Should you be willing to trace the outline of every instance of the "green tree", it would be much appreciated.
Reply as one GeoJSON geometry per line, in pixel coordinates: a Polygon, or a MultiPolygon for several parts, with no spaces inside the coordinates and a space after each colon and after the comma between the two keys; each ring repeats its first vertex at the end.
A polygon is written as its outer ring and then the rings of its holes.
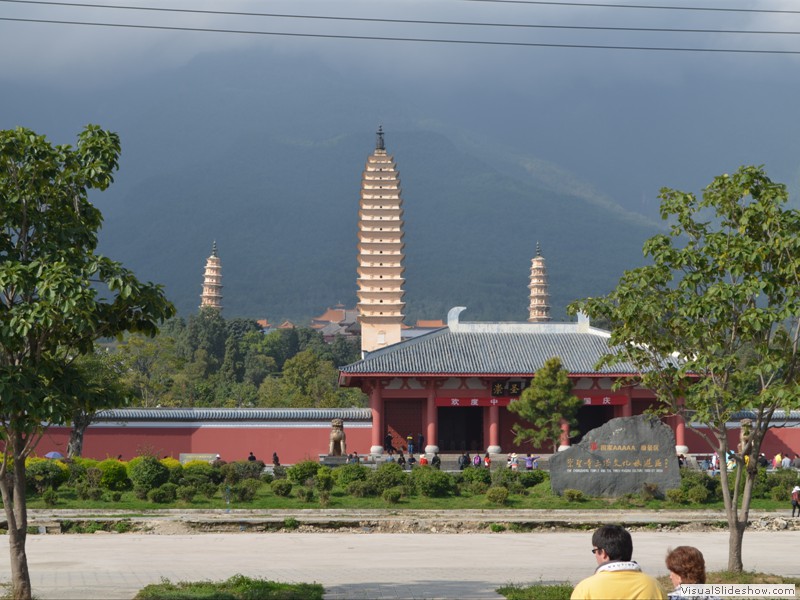
{"type": "Polygon", "coordinates": [[[239,344],[235,336],[231,333],[228,337],[225,343],[225,352],[222,364],[220,368],[221,379],[228,384],[241,382],[243,374],[244,367],[241,355],[239,344]]]}
{"type": "Polygon", "coordinates": [[[51,145],[45,137],[23,128],[0,132],[0,302],[0,426],[3,444],[3,461],[0,467],[0,489],[7,521],[10,551],[12,596],[18,599],[32,598],[26,551],[27,515],[25,488],[25,462],[47,428],[43,423],[68,423],[77,407],[75,401],[88,383],[72,363],[77,355],[92,353],[97,338],[117,336],[126,330],[155,334],[157,323],[173,315],[174,309],[157,285],[140,283],[131,272],[109,259],[96,254],[97,234],[102,222],[101,214],[88,200],[89,189],[106,189],[112,182],[120,151],[119,136],[91,125],[78,135],[77,147],[51,145]]]}
{"type": "Polygon", "coordinates": [[[74,407],[70,421],[72,425],[67,450],[68,458],[81,457],[84,435],[86,430],[99,410],[123,406],[128,403],[130,392],[121,378],[122,367],[118,354],[101,348],[90,354],[78,355],[72,366],[78,371],[69,378],[73,381],[82,382],[79,392],[74,399],[74,407]]]}
{"type": "Polygon", "coordinates": [[[644,254],[652,258],[653,264],[625,272],[614,291],[607,296],[580,300],[569,307],[606,320],[613,326],[610,344],[619,350],[603,358],[600,367],[628,362],[637,368],[641,382],[655,391],[665,411],[683,415],[689,424],[701,424],[697,431],[722,458],[732,450],[737,466],[732,474],[721,460],[721,484],[730,532],[728,570],[742,571],[742,541],[747,522],[761,444],[777,408],[790,409],[800,406],[800,388],[798,384],[798,346],[800,327],[800,212],[784,208],[787,197],[786,187],[771,181],[760,167],[746,166],[731,175],[717,176],[698,199],[695,195],[665,188],[661,192],[661,216],[672,225],[669,234],[658,235],[645,242],[644,254]],[[730,449],[727,432],[738,411],[752,411],[752,425],[742,429],[742,444],[730,449]],[[746,469],[744,457],[750,456],[746,469]]]}
{"type": "Polygon", "coordinates": [[[122,371],[122,378],[126,386],[132,390],[133,396],[132,401],[137,405],[143,407],[154,407],[165,402],[165,399],[172,387],[174,374],[182,369],[183,363],[178,357],[174,338],[162,332],[154,338],[138,335],[130,335],[118,346],[117,353],[122,371]]]}
{"type": "Polygon", "coordinates": [[[577,435],[577,413],[582,405],[582,400],[571,392],[572,387],[568,373],[563,367],[560,358],[554,357],[547,360],[534,377],[530,386],[523,391],[519,399],[511,403],[508,408],[533,426],[533,428],[527,428],[517,422],[512,428],[516,444],[529,443],[534,447],[540,447],[549,440],[552,444],[554,453],[556,451],[562,431],[562,423],[569,423],[571,435],[577,435]]]}

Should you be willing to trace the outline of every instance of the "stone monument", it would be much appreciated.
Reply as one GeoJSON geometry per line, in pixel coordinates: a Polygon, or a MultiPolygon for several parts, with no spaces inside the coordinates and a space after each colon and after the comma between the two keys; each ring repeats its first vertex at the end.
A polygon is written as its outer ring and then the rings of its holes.
{"type": "Polygon", "coordinates": [[[554,493],[561,495],[565,489],[577,489],[587,495],[613,497],[640,492],[644,483],[656,484],[661,492],[680,486],[680,475],[678,461],[675,452],[675,439],[672,430],[656,418],[647,415],[612,419],[602,426],[588,432],[580,443],[552,456],[549,461],[551,484],[554,493]]]}

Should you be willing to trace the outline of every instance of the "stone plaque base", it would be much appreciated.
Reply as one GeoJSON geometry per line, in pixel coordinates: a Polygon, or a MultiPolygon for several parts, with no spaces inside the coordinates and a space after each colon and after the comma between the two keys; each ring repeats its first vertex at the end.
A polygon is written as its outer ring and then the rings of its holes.
{"type": "Polygon", "coordinates": [[[347,456],[333,456],[325,454],[319,454],[319,461],[322,465],[332,467],[339,466],[343,465],[347,463],[347,456]]]}

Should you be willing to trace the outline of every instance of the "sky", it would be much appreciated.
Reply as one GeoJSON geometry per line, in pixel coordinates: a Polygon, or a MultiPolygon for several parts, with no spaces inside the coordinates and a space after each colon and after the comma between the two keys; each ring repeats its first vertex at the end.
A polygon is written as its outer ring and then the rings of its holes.
{"type": "MultiPolygon", "coordinates": [[[[48,88],[42,110],[58,112],[58,90],[99,90],[154,73],[180,68],[202,55],[234,56],[241,51],[318,61],[343,77],[368,73],[405,90],[420,88],[419,100],[431,106],[431,120],[457,126],[478,142],[487,137],[565,168],[603,193],[652,216],[655,196],[662,185],[698,190],[715,175],[745,163],[766,164],[773,177],[796,189],[800,176],[797,119],[800,55],[685,50],[729,50],[800,52],[800,7],[790,0],[753,1],[611,0],[561,2],[471,0],[211,1],[109,1],[107,6],[173,9],[153,11],[0,0],[0,85],[33,84],[48,88]],[[291,36],[149,29],[145,27],[166,27],[284,33],[291,36]],[[142,26],[132,28],[23,22],[2,19],[69,21],[142,26]],[[451,43],[350,39],[345,36],[447,40],[451,43]],[[202,14],[185,11],[215,11],[259,13],[271,16],[202,14]],[[575,47],[598,46],[682,49],[665,51],[575,47]],[[790,33],[711,33],[707,30],[782,32],[790,33]],[[634,31],[586,29],[599,27],[641,29],[634,31]],[[651,31],[655,29],[706,30],[701,32],[651,31]],[[465,45],[454,41],[489,42],[465,45]],[[400,19],[417,23],[388,23],[400,19]],[[480,23],[476,26],[443,23],[480,23]]],[[[0,128],[16,125],[3,119],[0,128]]]]}

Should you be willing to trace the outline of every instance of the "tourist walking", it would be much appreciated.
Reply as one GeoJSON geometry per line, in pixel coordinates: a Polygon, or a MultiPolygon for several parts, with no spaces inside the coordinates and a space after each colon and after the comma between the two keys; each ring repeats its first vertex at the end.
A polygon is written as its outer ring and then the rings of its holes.
{"type": "Polygon", "coordinates": [[[795,486],[791,493],[792,517],[800,516],[800,486],[795,486]],[[794,513],[797,512],[797,515],[794,513]]]}

